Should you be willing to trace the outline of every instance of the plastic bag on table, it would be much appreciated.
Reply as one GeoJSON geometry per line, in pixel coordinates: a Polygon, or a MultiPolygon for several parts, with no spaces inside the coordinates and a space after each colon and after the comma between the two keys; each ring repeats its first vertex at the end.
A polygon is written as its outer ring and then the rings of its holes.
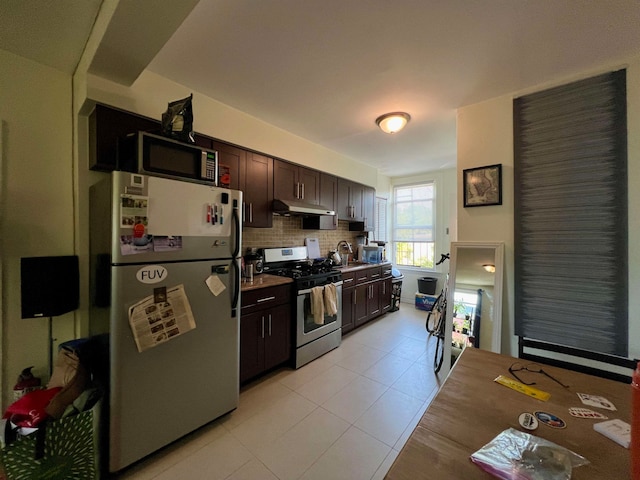
{"type": "Polygon", "coordinates": [[[570,480],[573,468],[588,464],[589,460],[569,450],[554,443],[533,435],[510,428],[501,433],[479,450],[471,455],[471,460],[484,470],[500,479],[509,480],[570,480]]]}

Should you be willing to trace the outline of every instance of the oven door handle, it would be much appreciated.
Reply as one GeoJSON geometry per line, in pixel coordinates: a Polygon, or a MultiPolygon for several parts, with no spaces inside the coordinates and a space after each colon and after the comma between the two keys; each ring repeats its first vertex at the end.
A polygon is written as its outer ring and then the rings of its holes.
{"type": "MultiPolygon", "coordinates": [[[[297,295],[303,295],[311,293],[312,289],[304,289],[306,290],[301,290],[297,292],[297,295]]],[[[336,286],[336,287],[341,286],[342,286],[343,282],[342,280],[339,281],[332,284],[336,286]]]]}

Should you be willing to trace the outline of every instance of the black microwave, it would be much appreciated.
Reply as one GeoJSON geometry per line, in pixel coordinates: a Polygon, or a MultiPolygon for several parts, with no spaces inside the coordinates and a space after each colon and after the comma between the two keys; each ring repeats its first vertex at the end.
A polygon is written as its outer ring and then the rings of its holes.
{"type": "Polygon", "coordinates": [[[137,132],[119,140],[118,148],[117,169],[130,172],[173,179],[190,181],[214,186],[218,186],[218,156],[216,151],[178,141],[146,132],[137,132]]]}

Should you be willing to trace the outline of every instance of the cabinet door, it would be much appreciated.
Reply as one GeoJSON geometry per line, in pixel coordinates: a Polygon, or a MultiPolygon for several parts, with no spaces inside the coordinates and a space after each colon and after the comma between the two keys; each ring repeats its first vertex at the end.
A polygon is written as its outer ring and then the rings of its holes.
{"type": "Polygon", "coordinates": [[[380,290],[381,292],[380,284],[383,283],[379,281],[377,282],[373,282],[369,284],[369,288],[367,302],[367,307],[368,319],[371,319],[380,315],[381,310],[380,303],[380,290]]]}
{"type": "Polygon", "coordinates": [[[125,135],[139,131],[145,131],[159,133],[161,126],[159,121],[97,103],[94,110],[89,117],[89,169],[109,172],[116,169],[117,149],[119,139],[125,135]]]}
{"type": "Polygon", "coordinates": [[[354,328],[354,308],[355,292],[355,288],[342,289],[342,334],[348,333],[350,331],[354,328]]]}
{"type": "Polygon", "coordinates": [[[212,148],[218,152],[219,168],[219,184],[224,187],[237,190],[241,190],[240,183],[240,164],[244,165],[246,158],[246,151],[232,145],[217,141],[213,141],[212,148]]]}
{"type": "Polygon", "coordinates": [[[310,203],[316,205],[320,204],[320,172],[315,170],[299,167],[299,182],[301,185],[301,199],[306,203],[310,203]]]}
{"type": "Polygon", "coordinates": [[[268,157],[251,152],[247,152],[244,168],[244,184],[242,189],[244,193],[244,226],[251,227],[256,227],[271,228],[272,224],[273,180],[273,159],[268,157]]]}
{"type": "Polygon", "coordinates": [[[353,212],[354,212],[353,219],[357,221],[362,221],[364,218],[364,192],[365,186],[357,183],[353,183],[351,187],[351,201],[353,212]]]}
{"type": "MultiPolygon", "coordinates": [[[[338,189],[338,181],[337,177],[325,173],[321,173],[320,178],[320,200],[319,204],[335,211],[337,207],[338,189]]],[[[338,223],[338,214],[331,216],[324,215],[319,217],[320,229],[337,229],[338,223]]]]}
{"type": "Polygon", "coordinates": [[[388,311],[391,309],[392,299],[392,277],[388,277],[379,282],[380,296],[380,311],[383,313],[388,311]]]}
{"type": "Polygon", "coordinates": [[[274,162],[274,198],[281,200],[300,200],[302,189],[299,179],[299,167],[291,163],[276,159],[274,162]]]}
{"type": "Polygon", "coordinates": [[[365,323],[368,319],[369,314],[368,311],[368,305],[370,293],[370,284],[362,284],[364,285],[359,285],[354,288],[354,296],[355,294],[354,303],[354,323],[356,327],[357,327],[365,323]]]}
{"type": "Polygon", "coordinates": [[[339,178],[338,181],[338,197],[336,211],[339,220],[353,220],[352,212],[351,195],[351,182],[347,180],[339,178]]]}
{"type": "Polygon", "coordinates": [[[264,369],[267,370],[290,360],[291,354],[290,329],[290,304],[284,304],[264,312],[265,322],[265,326],[264,369]]]}
{"type": "Polygon", "coordinates": [[[241,316],[240,323],[240,383],[244,382],[249,379],[254,377],[264,371],[264,315],[262,311],[250,314],[241,316]]]}
{"type": "Polygon", "coordinates": [[[365,186],[363,190],[363,211],[364,231],[373,231],[375,226],[375,189],[365,186]]]}

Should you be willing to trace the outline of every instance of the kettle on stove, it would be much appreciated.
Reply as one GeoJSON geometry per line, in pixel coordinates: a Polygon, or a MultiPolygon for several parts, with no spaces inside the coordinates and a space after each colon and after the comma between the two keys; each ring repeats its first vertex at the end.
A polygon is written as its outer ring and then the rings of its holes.
{"type": "Polygon", "coordinates": [[[332,261],[334,265],[341,265],[342,261],[341,257],[338,251],[333,250],[329,252],[328,258],[332,261]]]}

